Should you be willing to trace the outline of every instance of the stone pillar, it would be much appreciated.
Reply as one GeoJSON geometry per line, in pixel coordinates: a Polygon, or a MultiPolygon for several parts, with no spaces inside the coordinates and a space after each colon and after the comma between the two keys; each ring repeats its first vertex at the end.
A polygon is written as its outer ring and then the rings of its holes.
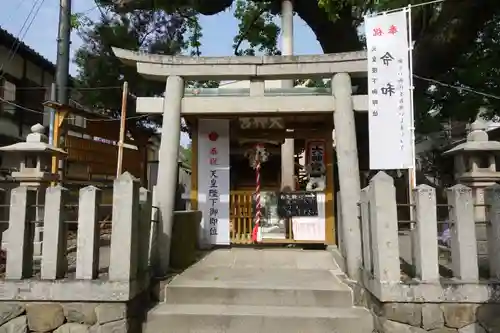
{"type": "Polygon", "coordinates": [[[453,276],[458,279],[465,280],[469,282],[477,281],[479,277],[478,268],[478,262],[474,215],[472,189],[461,184],[459,184],[447,189],[447,194],[448,204],[451,208],[449,217],[451,226],[450,235],[453,276]]]}
{"type": "Polygon", "coordinates": [[[163,123],[159,159],[158,178],[156,187],[158,192],[157,201],[159,209],[159,218],[160,226],[158,232],[157,246],[160,273],[166,275],[169,265],[171,237],[177,180],[178,159],[180,139],[181,113],[181,106],[184,90],[184,82],[183,78],[176,76],[171,76],[167,78],[163,109],[163,123]]]}
{"type": "MultiPolygon", "coordinates": [[[[287,187],[294,191],[295,188],[295,181],[294,177],[295,163],[294,156],[295,154],[294,139],[287,138],[281,147],[281,187],[282,189],[287,187]]],[[[291,0],[282,0],[282,54],[286,56],[289,55],[293,55],[293,5],[291,0]]],[[[282,80],[281,87],[289,89],[293,88],[294,84],[293,80],[282,80]]]]}
{"type": "Polygon", "coordinates": [[[435,189],[427,185],[423,184],[418,186],[414,189],[412,194],[415,205],[415,216],[416,220],[414,252],[415,256],[416,275],[424,282],[435,282],[439,280],[438,243],[436,237],[429,237],[429,235],[437,235],[437,219],[436,194],[435,189]]]}
{"type": "MultiPolygon", "coordinates": [[[[373,263],[373,277],[380,282],[400,282],[400,264],[398,232],[398,221],[395,189],[392,177],[383,172],[380,172],[370,180],[370,184],[368,188],[368,193],[363,193],[363,199],[366,199],[365,195],[367,194],[369,198],[369,223],[371,239],[371,259],[373,263]]],[[[348,267],[349,275],[352,269],[348,267]]],[[[352,223],[353,226],[359,223],[352,223]]],[[[349,258],[349,252],[347,252],[349,258]]]]}
{"type": "Polygon", "coordinates": [[[358,203],[360,202],[360,179],[356,132],[354,112],[352,102],[352,89],[350,76],[346,73],[337,73],[332,79],[332,93],[335,100],[335,106],[334,117],[337,159],[338,167],[340,191],[340,205],[342,217],[342,236],[346,253],[347,274],[352,278],[356,280],[362,263],[361,246],[361,236],[360,225],[358,217],[359,213],[358,203]]]}
{"type": "Polygon", "coordinates": [[[36,192],[36,199],[35,206],[36,204],[35,213],[35,223],[34,246],[34,255],[38,256],[42,255],[42,247],[44,226],[43,225],[44,211],[45,197],[45,193],[47,189],[47,185],[39,185],[41,186],[31,189],[31,190],[36,192]]]}

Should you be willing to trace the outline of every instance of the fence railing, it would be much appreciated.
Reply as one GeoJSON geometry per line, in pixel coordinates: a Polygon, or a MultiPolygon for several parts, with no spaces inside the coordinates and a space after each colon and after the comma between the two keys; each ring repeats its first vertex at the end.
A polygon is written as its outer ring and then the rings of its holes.
{"type": "Polygon", "coordinates": [[[155,244],[152,232],[156,232],[156,212],[152,205],[152,193],[140,186],[138,180],[128,173],[124,173],[114,181],[111,220],[101,220],[100,212],[103,208],[100,189],[90,186],[80,189],[79,194],[78,205],[69,205],[69,190],[59,186],[47,188],[43,207],[36,205],[36,191],[24,186],[11,189],[8,229],[5,235],[6,266],[3,287],[0,291],[0,299],[59,300],[98,300],[119,301],[131,299],[147,285],[150,263],[154,260],[155,244]],[[35,225],[43,224],[43,237],[40,266],[38,272],[34,269],[37,265],[33,252],[35,225]],[[68,264],[68,236],[70,224],[76,225],[76,261],[74,265],[68,264]],[[101,243],[101,231],[103,224],[110,228],[110,243],[103,247],[101,243]],[[77,220],[68,220],[69,209],[77,210],[77,220]],[[43,208],[43,221],[35,219],[36,210],[43,208]]]}
{"type": "Polygon", "coordinates": [[[385,173],[381,172],[371,179],[369,186],[361,190],[360,214],[362,237],[362,263],[364,272],[373,280],[385,283],[400,283],[402,276],[400,233],[402,224],[411,226],[409,230],[414,272],[413,280],[421,282],[436,283],[441,279],[440,249],[444,246],[438,243],[438,231],[445,222],[449,230],[448,252],[451,260],[449,266],[453,280],[471,283],[479,281],[478,244],[484,240],[476,237],[476,231],[479,225],[486,228],[488,256],[487,262],[490,280],[500,279],[500,222],[500,185],[494,185],[484,190],[484,204],[477,204],[471,188],[463,185],[456,185],[446,190],[447,204],[436,204],[436,189],[426,185],[420,185],[413,191],[412,213],[412,220],[398,222],[397,205],[393,179],[385,173]],[[442,206],[449,210],[447,221],[439,221],[437,211],[442,206]],[[486,220],[477,221],[474,213],[481,206],[486,212],[486,220]]]}

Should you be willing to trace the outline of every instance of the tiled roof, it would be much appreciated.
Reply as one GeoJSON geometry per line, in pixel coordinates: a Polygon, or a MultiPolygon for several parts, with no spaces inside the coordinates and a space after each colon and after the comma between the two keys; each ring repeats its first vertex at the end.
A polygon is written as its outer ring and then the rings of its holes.
{"type": "Polygon", "coordinates": [[[20,41],[13,35],[6,30],[0,27],[0,44],[10,49],[15,43],[20,42],[17,51],[18,54],[32,62],[41,67],[52,74],[55,74],[56,68],[55,64],[27,45],[24,42],[20,41]]]}

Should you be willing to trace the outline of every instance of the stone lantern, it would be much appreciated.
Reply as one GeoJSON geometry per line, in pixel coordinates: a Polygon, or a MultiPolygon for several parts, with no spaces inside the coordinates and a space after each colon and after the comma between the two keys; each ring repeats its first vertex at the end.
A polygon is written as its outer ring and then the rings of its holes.
{"type": "MultiPolygon", "coordinates": [[[[26,141],[13,144],[8,146],[0,147],[0,152],[9,153],[16,159],[19,165],[18,170],[11,173],[11,177],[22,186],[27,186],[29,190],[36,192],[36,209],[35,218],[37,222],[43,220],[43,208],[39,206],[44,204],[45,190],[49,183],[58,180],[59,175],[51,172],[51,167],[52,157],[57,156],[66,155],[65,151],[48,144],[48,139],[44,132],[44,128],[41,124],[37,124],[31,127],[31,133],[27,135],[26,141]]],[[[41,255],[42,228],[40,223],[35,223],[35,255],[41,255]]]]}
{"type": "Polygon", "coordinates": [[[500,153],[500,142],[496,141],[489,141],[485,123],[477,119],[471,126],[471,132],[468,134],[466,142],[460,144],[444,153],[445,155],[454,156],[455,179],[459,183],[471,188],[473,193],[475,206],[474,211],[474,215],[475,221],[484,223],[476,224],[476,237],[478,244],[478,254],[481,266],[487,265],[487,228],[484,222],[487,220],[486,211],[484,204],[484,189],[493,185],[500,180],[500,172],[497,168],[496,162],[496,158],[500,153]]]}

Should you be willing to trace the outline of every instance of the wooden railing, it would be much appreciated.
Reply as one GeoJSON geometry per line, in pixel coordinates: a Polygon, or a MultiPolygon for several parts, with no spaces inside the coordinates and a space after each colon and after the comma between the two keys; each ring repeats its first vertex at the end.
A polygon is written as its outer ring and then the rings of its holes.
{"type": "Polygon", "coordinates": [[[231,242],[235,244],[250,244],[251,242],[252,223],[253,219],[252,198],[253,191],[231,191],[230,196],[230,218],[231,242]]]}

